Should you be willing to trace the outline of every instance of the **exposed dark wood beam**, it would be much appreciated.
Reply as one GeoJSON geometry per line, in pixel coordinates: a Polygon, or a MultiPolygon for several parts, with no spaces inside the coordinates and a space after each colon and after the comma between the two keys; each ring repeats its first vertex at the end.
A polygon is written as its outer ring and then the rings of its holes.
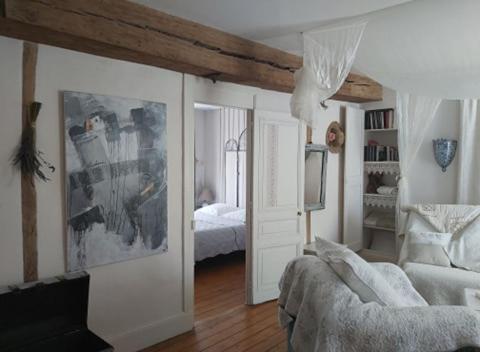
{"type": "MultiPolygon", "coordinates": [[[[38,280],[38,264],[37,241],[37,199],[34,176],[32,175],[27,175],[22,172],[21,179],[21,194],[22,216],[23,248],[24,281],[27,282],[38,280]]],[[[35,92],[36,72],[38,45],[30,42],[25,42],[23,49],[22,91],[22,124],[24,128],[28,120],[28,112],[30,105],[34,102],[35,92]]]]}
{"type": "MultiPolygon", "coordinates": [[[[285,92],[292,92],[294,87],[293,72],[302,66],[302,58],[267,46],[196,23],[173,16],[124,0],[0,0],[3,1],[4,15],[0,20],[0,34],[17,38],[113,58],[151,65],[205,77],[214,77],[221,80],[285,92]]],[[[360,102],[382,100],[382,87],[377,83],[367,78],[356,75],[351,75],[334,98],[347,101],[360,102]]]]}

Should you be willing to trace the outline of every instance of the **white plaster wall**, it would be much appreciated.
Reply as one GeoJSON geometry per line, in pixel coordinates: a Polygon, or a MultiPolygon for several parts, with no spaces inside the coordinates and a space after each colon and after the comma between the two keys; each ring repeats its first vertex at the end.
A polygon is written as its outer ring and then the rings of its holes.
{"type": "MultiPolygon", "coordinates": [[[[39,148],[57,168],[49,183],[37,182],[38,204],[38,246],[40,279],[65,273],[65,203],[63,149],[62,91],[69,90],[162,102],[167,104],[168,164],[168,253],[87,269],[91,276],[89,316],[89,324],[91,329],[114,344],[117,351],[134,351],[191,328],[192,321],[184,311],[183,274],[193,268],[183,268],[182,208],[182,74],[141,65],[108,59],[40,45],[38,57],[36,99],[43,103],[37,127],[39,148]]],[[[21,42],[0,38],[0,105],[2,109],[2,126],[0,130],[0,159],[2,174],[0,181],[0,221],[4,231],[0,239],[0,281],[6,285],[22,281],[22,256],[20,194],[19,178],[12,179],[8,158],[20,135],[20,100],[19,81],[21,73],[21,42]]]]}
{"type": "Polygon", "coordinates": [[[411,187],[411,191],[410,195],[412,203],[425,203],[456,204],[456,199],[458,164],[458,154],[455,158],[444,174],[434,159],[432,140],[439,138],[447,138],[459,140],[459,132],[460,108],[458,101],[450,101],[446,100],[441,103],[435,118],[430,127],[420,148],[417,156],[413,163],[409,177],[409,183],[411,187]]]}
{"type": "MultiPolygon", "coordinates": [[[[39,118],[38,141],[39,147],[58,168],[50,183],[38,184],[39,214],[39,269],[41,278],[65,272],[65,239],[63,137],[61,90],[73,90],[163,102],[167,104],[169,204],[169,253],[89,269],[91,276],[89,323],[93,330],[114,343],[119,351],[133,351],[157,342],[190,327],[192,323],[183,311],[183,285],[189,286],[189,282],[183,282],[183,275],[193,268],[183,268],[182,235],[182,164],[182,75],[161,69],[98,57],[45,46],[40,46],[37,85],[37,99],[44,104],[39,118]]],[[[20,135],[20,94],[9,92],[19,88],[21,61],[21,42],[0,38],[0,76],[0,97],[2,113],[10,111],[12,116],[2,118],[0,161],[3,169],[9,168],[7,160],[20,135]]],[[[19,179],[1,179],[0,184],[1,206],[0,219],[10,233],[18,237],[0,238],[0,280],[4,283],[21,282],[22,263],[19,179]],[[8,199],[8,209],[3,208],[4,198],[8,199]]],[[[291,95],[224,83],[217,83],[215,90],[207,89],[211,82],[195,78],[194,94],[200,101],[250,109],[254,108],[288,112],[291,95]]],[[[327,209],[312,213],[312,234],[337,241],[341,240],[342,181],[341,176],[342,163],[340,154],[330,154],[327,177],[327,209]]],[[[323,144],[326,127],[332,121],[341,119],[340,103],[330,101],[328,111],[319,110],[320,122],[314,133],[314,142],[323,144]]]]}
{"type": "Polygon", "coordinates": [[[205,111],[204,128],[204,133],[203,137],[205,158],[205,186],[209,188],[213,193],[215,202],[224,202],[223,179],[222,166],[223,150],[221,142],[220,123],[220,109],[217,110],[213,110],[205,111]]]}
{"type": "Polygon", "coordinates": [[[19,173],[14,171],[11,166],[11,157],[20,138],[22,123],[21,117],[22,95],[21,71],[22,53],[22,42],[16,40],[0,37],[0,170],[0,286],[23,281],[23,262],[21,212],[21,190],[19,173]]]}
{"type": "MultiPolygon", "coordinates": [[[[328,157],[327,178],[326,182],[327,186],[326,194],[325,209],[311,212],[311,239],[314,240],[316,236],[333,241],[338,242],[342,241],[343,198],[343,152],[335,154],[329,152],[328,157]]],[[[317,114],[317,124],[312,132],[312,142],[316,144],[326,144],[325,137],[328,126],[332,121],[340,122],[343,113],[342,108],[348,104],[332,101],[327,101],[328,110],[318,109],[317,114]]]]}
{"type": "Polygon", "coordinates": [[[203,175],[195,178],[199,180],[196,184],[196,195],[198,196],[204,186],[213,192],[215,202],[223,202],[221,162],[222,150],[220,142],[220,109],[214,110],[201,110],[195,109],[195,146],[198,150],[197,157],[202,164],[197,168],[203,175]]]}
{"type": "Polygon", "coordinates": [[[195,109],[195,161],[195,197],[199,197],[198,196],[204,186],[205,182],[205,144],[204,140],[205,128],[205,110],[195,109]]]}

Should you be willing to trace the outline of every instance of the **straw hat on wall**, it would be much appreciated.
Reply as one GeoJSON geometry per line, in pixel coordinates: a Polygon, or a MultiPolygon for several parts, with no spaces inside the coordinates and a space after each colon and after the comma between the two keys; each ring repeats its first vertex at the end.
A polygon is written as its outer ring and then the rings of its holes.
{"type": "Polygon", "coordinates": [[[343,130],[341,126],[338,122],[334,121],[328,126],[326,133],[326,143],[329,147],[329,151],[332,153],[340,153],[342,149],[343,145],[345,141],[345,136],[343,130]]]}

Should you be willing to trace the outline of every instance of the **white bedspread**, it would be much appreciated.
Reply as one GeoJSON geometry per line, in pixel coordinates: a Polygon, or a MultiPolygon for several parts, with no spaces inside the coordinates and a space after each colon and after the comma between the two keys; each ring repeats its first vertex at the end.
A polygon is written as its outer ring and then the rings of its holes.
{"type": "Polygon", "coordinates": [[[281,325],[286,328],[290,322],[295,321],[291,342],[295,352],[309,351],[314,352],[375,352],[452,351],[465,346],[480,346],[480,313],[466,307],[450,306],[388,307],[373,303],[363,303],[356,294],[352,292],[327,264],[315,256],[301,256],[289,263],[284,273],[280,284],[281,292],[278,302],[280,307],[279,314],[281,325]]]}
{"type": "Polygon", "coordinates": [[[239,221],[219,216],[215,216],[196,211],[195,216],[195,261],[198,261],[221,254],[226,254],[240,250],[245,250],[245,241],[246,227],[244,223],[239,221]]]}

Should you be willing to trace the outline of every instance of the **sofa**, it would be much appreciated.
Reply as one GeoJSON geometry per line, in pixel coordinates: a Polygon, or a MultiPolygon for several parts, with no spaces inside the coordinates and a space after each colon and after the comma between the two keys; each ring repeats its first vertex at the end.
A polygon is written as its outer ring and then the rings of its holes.
{"type": "Polygon", "coordinates": [[[343,351],[361,352],[444,351],[463,351],[465,347],[470,351],[476,351],[480,344],[480,313],[468,307],[454,306],[430,306],[414,288],[406,275],[398,266],[387,263],[367,263],[350,250],[340,246],[329,251],[334,245],[324,240],[319,245],[321,253],[316,256],[301,256],[288,263],[280,281],[279,314],[280,325],[289,331],[289,351],[299,352],[310,351],[314,352],[343,351]],[[350,268],[354,267],[357,273],[362,275],[367,271],[373,274],[363,282],[375,287],[376,296],[366,293],[364,288],[354,284],[343,275],[342,262],[347,262],[350,268]],[[381,281],[380,291],[377,290],[377,281],[381,281]]]}
{"type": "MultiPolygon", "coordinates": [[[[480,289],[480,273],[464,268],[456,268],[450,262],[449,266],[442,266],[408,261],[408,244],[406,239],[402,245],[399,257],[399,264],[407,275],[415,288],[425,299],[431,305],[464,305],[464,289],[469,288],[480,289]]],[[[432,221],[421,213],[415,211],[419,206],[411,207],[403,209],[408,213],[405,229],[406,238],[410,233],[433,232],[440,230],[447,231],[438,224],[432,221]]],[[[474,237],[477,233],[480,241],[480,218],[475,212],[461,230],[456,233],[452,239],[470,235],[474,237]]],[[[447,215],[445,222],[450,223],[453,221],[451,218],[458,217],[458,208],[465,207],[458,205],[441,206],[447,214],[453,211],[453,214],[450,219],[447,215]]],[[[438,205],[425,205],[431,209],[438,208],[438,205]]],[[[473,210],[480,207],[467,207],[473,210]]]]}

